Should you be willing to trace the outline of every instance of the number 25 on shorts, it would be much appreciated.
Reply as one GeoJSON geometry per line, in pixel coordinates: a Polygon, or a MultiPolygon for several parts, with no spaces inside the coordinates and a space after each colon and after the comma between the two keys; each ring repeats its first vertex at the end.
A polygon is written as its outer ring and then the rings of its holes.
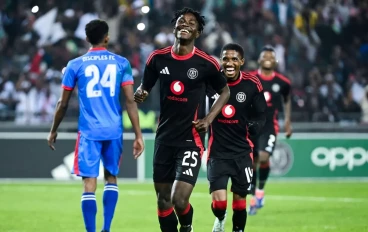
{"type": "Polygon", "coordinates": [[[197,153],[199,152],[193,151],[187,151],[183,154],[186,156],[183,157],[182,166],[185,166],[196,167],[198,163],[198,158],[197,158],[199,154],[197,153]],[[187,162],[187,159],[192,159],[193,162],[187,162]]]}

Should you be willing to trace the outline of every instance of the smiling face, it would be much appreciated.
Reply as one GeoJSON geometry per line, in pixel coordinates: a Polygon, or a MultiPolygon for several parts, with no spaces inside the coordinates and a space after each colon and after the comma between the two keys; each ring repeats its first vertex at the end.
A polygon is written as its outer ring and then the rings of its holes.
{"type": "Polygon", "coordinates": [[[198,30],[198,23],[195,16],[191,13],[187,13],[182,15],[177,19],[173,33],[177,39],[188,40],[193,40],[199,37],[200,34],[198,30]]]}
{"type": "Polygon", "coordinates": [[[228,79],[233,79],[237,77],[238,77],[240,70],[241,66],[244,64],[244,58],[242,58],[238,51],[234,50],[224,50],[222,53],[221,62],[222,68],[223,66],[224,73],[228,79]]]}
{"type": "Polygon", "coordinates": [[[276,65],[276,61],[275,52],[271,51],[265,51],[261,53],[258,61],[262,69],[269,70],[270,70],[274,69],[276,65]]]}

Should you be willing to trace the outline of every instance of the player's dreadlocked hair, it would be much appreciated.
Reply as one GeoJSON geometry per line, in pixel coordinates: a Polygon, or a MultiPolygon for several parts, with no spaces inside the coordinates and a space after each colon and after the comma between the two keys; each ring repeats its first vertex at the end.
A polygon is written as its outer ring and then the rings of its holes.
{"type": "Polygon", "coordinates": [[[236,51],[240,54],[241,58],[244,58],[244,50],[241,45],[240,45],[236,43],[229,43],[225,45],[224,45],[221,51],[221,55],[223,52],[223,51],[228,50],[232,50],[236,51]]]}
{"type": "Polygon", "coordinates": [[[96,45],[102,42],[102,41],[107,34],[108,34],[109,28],[108,24],[105,21],[97,19],[89,22],[85,27],[85,32],[87,37],[89,41],[92,45],[96,45]]]}
{"type": "Polygon", "coordinates": [[[180,16],[185,14],[190,13],[194,15],[198,23],[198,31],[201,33],[203,31],[205,24],[205,17],[200,15],[200,12],[199,12],[187,7],[184,8],[175,12],[174,18],[171,21],[171,23],[175,24],[177,20],[180,16]]]}

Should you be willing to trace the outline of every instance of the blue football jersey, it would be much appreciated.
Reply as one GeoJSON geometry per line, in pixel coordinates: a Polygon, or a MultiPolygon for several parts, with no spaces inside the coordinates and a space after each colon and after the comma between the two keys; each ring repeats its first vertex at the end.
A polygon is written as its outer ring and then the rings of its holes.
{"type": "Polygon", "coordinates": [[[79,132],[86,138],[92,140],[109,140],[118,138],[123,134],[122,117],[122,111],[119,97],[121,86],[133,84],[133,80],[131,67],[129,61],[125,58],[110,52],[103,48],[92,48],[84,55],[68,62],[67,66],[64,73],[62,83],[62,87],[67,90],[73,90],[77,84],[80,110],[79,123],[79,132]]]}

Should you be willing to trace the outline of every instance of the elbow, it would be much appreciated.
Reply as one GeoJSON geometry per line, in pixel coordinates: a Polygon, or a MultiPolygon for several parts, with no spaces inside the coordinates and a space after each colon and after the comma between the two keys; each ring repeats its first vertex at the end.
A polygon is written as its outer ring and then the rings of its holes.
{"type": "Polygon", "coordinates": [[[129,98],[128,100],[127,98],[125,104],[127,108],[131,108],[131,107],[136,105],[136,101],[135,103],[134,98],[129,98]]]}
{"type": "Polygon", "coordinates": [[[59,106],[57,107],[63,110],[66,110],[68,107],[68,102],[65,102],[61,100],[59,100],[57,104],[59,106]]]}

